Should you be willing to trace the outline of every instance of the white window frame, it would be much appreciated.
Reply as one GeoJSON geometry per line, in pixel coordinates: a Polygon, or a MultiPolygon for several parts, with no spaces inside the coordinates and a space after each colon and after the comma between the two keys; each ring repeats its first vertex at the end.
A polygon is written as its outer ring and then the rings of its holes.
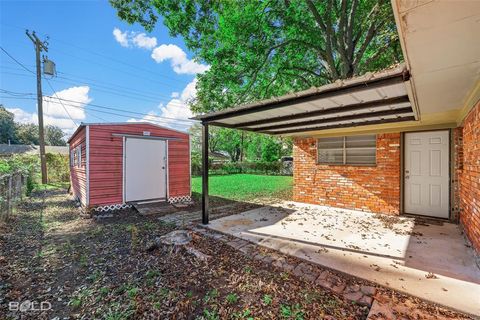
{"type": "Polygon", "coordinates": [[[82,159],[81,154],[82,146],[81,144],[76,148],[77,150],[77,167],[81,168],[82,159]]]}
{"type": "Polygon", "coordinates": [[[81,153],[82,148],[81,150],[82,145],[81,144],[70,150],[70,167],[81,167],[81,162],[82,158],[81,153]]]}
{"type": "Polygon", "coordinates": [[[334,165],[347,166],[376,166],[377,162],[376,148],[377,146],[377,135],[359,135],[356,137],[366,136],[364,137],[374,136],[375,146],[371,147],[347,147],[347,137],[354,137],[352,136],[342,136],[336,138],[342,138],[343,142],[342,147],[338,148],[320,148],[321,138],[317,138],[317,148],[316,152],[317,160],[317,164],[327,165],[336,166],[334,165]],[[350,163],[348,162],[347,153],[348,150],[360,150],[365,149],[375,150],[374,155],[374,162],[370,163],[354,163],[356,162],[350,163]],[[342,162],[334,162],[320,161],[320,150],[342,150],[342,162]]]}

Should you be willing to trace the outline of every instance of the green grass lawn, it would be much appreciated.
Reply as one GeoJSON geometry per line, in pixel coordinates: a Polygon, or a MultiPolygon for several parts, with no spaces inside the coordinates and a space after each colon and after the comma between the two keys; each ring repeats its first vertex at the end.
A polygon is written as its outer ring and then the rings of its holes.
{"type": "MultiPolygon", "coordinates": [[[[256,197],[273,196],[287,197],[291,194],[292,182],[292,176],[273,176],[246,174],[234,174],[232,175],[218,175],[209,177],[209,195],[236,200],[245,200],[252,199],[256,197]]],[[[197,193],[201,193],[202,187],[201,185],[202,181],[202,177],[192,177],[192,192],[197,193]]]]}
{"type": "Polygon", "coordinates": [[[70,183],[68,182],[54,182],[56,183],[39,184],[35,184],[34,189],[34,191],[53,190],[58,189],[68,189],[70,183]]]}

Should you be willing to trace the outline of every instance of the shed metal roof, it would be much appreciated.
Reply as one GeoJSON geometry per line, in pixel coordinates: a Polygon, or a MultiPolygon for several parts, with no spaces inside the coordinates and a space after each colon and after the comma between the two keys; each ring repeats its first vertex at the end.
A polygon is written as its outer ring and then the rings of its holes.
{"type": "Polygon", "coordinates": [[[370,73],[357,77],[294,93],[233,108],[197,116],[193,119],[202,121],[202,123],[231,128],[277,135],[284,135],[337,128],[348,127],[417,120],[417,116],[408,95],[406,83],[409,79],[409,73],[403,64],[393,68],[376,73],[370,73]]]}
{"type": "Polygon", "coordinates": [[[88,126],[122,126],[127,125],[131,126],[138,125],[148,125],[167,130],[173,131],[184,134],[189,135],[189,133],[187,132],[160,125],[146,121],[136,121],[132,122],[114,122],[92,123],[86,123],[82,122],[77,128],[67,141],[68,144],[72,139],[78,133],[81,128],[88,126]]]}

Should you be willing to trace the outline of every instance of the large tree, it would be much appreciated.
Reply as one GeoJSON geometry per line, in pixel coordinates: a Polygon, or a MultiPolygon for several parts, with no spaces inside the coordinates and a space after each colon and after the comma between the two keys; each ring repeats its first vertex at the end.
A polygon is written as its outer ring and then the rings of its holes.
{"type": "Polygon", "coordinates": [[[62,129],[56,126],[52,125],[47,125],[45,128],[45,141],[46,145],[59,146],[66,146],[65,135],[65,134],[62,129]]]}
{"type": "MultiPolygon", "coordinates": [[[[34,124],[16,124],[15,128],[16,136],[18,143],[22,144],[26,144],[39,145],[39,130],[38,125],[34,124]]],[[[51,125],[47,125],[44,130],[45,138],[45,145],[61,146],[65,146],[66,142],[64,138],[65,134],[59,127],[51,125]]]]}
{"type": "Polygon", "coordinates": [[[7,143],[16,143],[15,126],[14,118],[14,114],[8,111],[4,106],[0,104],[0,143],[6,144],[7,143]]]}
{"type": "Polygon", "coordinates": [[[17,124],[16,127],[16,134],[18,141],[19,144],[25,144],[38,145],[39,143],[38,126],[32,123],[28,123],[30,124],[17,124]]]}
{"type": "Polygon", "coordinates": [[[267,98],[320,85],[366,72],[383,68],[401,60],[401,52],[390,2],[386,0],[327,0],[323,1],[305,0],[261,1],[245,0],[241,1],[179,0],[109,0],[117,10],[120,18],[130,23],[138,22],[148,31],[152,31],[160,15],[173,36],[182,36],[188,48],[194,53],[196,58],[210,65],[210,70],[199,76],[197,100],[192,103],[192,110],[196,113],[223,109],[254,100],[267,98]]]}

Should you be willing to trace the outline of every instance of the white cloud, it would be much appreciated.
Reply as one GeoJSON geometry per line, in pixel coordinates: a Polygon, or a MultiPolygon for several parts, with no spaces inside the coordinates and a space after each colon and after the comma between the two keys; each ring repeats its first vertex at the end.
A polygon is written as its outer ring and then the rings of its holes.
{"type": "Polygon", "coordinates": [[[149,49],[153,49],[157,44],[157,39],[154,37],[149,37],[144,33],[139,33],[130,31],[126,31],[122,32],[119,28],[114,28],[113,33],[115,39],[121,46],[126,47],[134,46],[140,48],[149,49]]]}
{"type": "Polygon", "coordinates": [[[50,96],[45,96],[44,99],[43,107],[45,115],[46,115],[58,118],[67,118],[71,117],[75,120],[82,120],[86,118],[85,112],[83,107],[87,104],[91,102],[91,98],[88,95],[90,88],[87,86],[81,86],[77,87],[73,87],[57,92],[56,95],[50,96]],[[76,102],[66,101],[62,101],[63,106],[57,98],[67,100],[77,101],[76,102]]]}
{"type": "Polygon", "coordinates": [[[172,92],[171,94],[171,98],[178,98],[180,94],[178,93],[180,92],[172,92]]]}
{"type": "Polygon", "coordinates": [[[154,37],[148,37],[145,33],[141,33],[136,35],[132,38],[132,42],[138,47],[148,49],[153,49],[157,44],[157,39],[154,37]]]}
{"type": "Polygon", "coordinates": [[[208,70],[210,66],[202,64],[187,58],[187,54],[179,47],[173,44],[163,44],[157,47],[157,41],[156,37],[150,37],[143,33],[139,33],[131,31],[122,31],[118,28],[113,28],[113,35],[116,41],[123,47],[136,47],[150,50],[152,49],[151,57],[158,63],[160,63],[169,60],[174,71],[178,74],[193,74],[202,73],[208,70]]]}
{"type": "Polygon", "coordinates": [[[128,47],[129,46],[128,35],[127,37],[127,32],[121,32],[121,30],[117,28],[114,28],[113,33],[114,36],[116,41],[122,46],[124,47],[128,47]]]}
{"type": "Polygon", "coordinates": [[[174,71],[179,74],[191,74],[202,73],[206,71],[211,67],[198,63],[193,60],[188,59],[186,53],[179,47],[173,44],[163,44],[153,49],[151,56],[158,64],[164,61],[169,60],[174,71]]]}
{"type": "Polygon", "coordinates": [[[30,113],[20,108],[6,108],[8,111],[14,114],[14,118],[15,122],[23,124],[34,123],[38,123],[37,113],[30,113]]]}
{"type": "MultiPolygon", "coordinates": [[[[87,104],[93,100],[88,95],[90,88],[87,86],[80,86],[78,87],[73,87],[57,92],[57,96],[44,96],[43,100],[44,122],[45,125],[54,125],[59,127],[68,135],[73,133],[77,126],[72,120],[73,118],[78,124],[87,117],[86,116],[84,109],[85,104],[87,104]],[[57,98],[64,99],[62,101],[64,105],[63,107],[57,98]],[[64,100],[71,100],[77,102],[66,101],[64,100]],[[69,113],[65,112],[65,108],[69,113]]],[[[38,124],[38,116],[36,112],[30,113],[20,108],[6,108],[15,115],[15,122],[24,123],[31,123],[38,124]]]]}
{"type": "Polygon", "coordinates": [[[185,131],[193,124],[192,122],[178,121],[179,120],[186,120],[193,116],[188,104],[192,99],[195,99],[197,91],[196,86],[197,79],[195,78],[185,87],[181,94],[179,94],[174,98],[169,101],[166,105],[162,104],[158,105],[159,112],[155,111],[151,111],[140,120],[134,119],[127,120],[130,122],[142,122],[142,121],[155,123],[161,125],[180,130],[185,131]]]}

